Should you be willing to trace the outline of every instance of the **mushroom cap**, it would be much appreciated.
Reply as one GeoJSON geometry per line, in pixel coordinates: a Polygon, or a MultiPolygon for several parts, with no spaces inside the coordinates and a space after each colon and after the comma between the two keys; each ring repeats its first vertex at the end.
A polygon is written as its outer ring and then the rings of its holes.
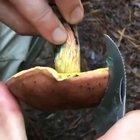
{"type": "Polygon", "coordinates": [[[85,72],[77,73],[66,74],[62,73],[58,73],[54,69],[46,67],[37,67],[26,70],[25,70],[15,75],[8,80],[6,84],[11,92],[18,98],[22,100],[31,106],[39,109],[46,110],[68,109],[76,109],[84,107],[92,107],[100,103],[101,100],[105,93],[105,91],[107,87],[109,76],[109,72],[108,68],[103,68],[95,70],[85,72]]]}

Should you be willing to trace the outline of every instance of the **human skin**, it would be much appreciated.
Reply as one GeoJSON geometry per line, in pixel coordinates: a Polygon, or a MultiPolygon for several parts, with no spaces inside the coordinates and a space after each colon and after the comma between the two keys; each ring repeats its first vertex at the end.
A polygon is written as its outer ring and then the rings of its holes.
{"type": "MultiPolygon", "coordinates": [[[[13,96],[8,90],[6,86],[4,84],[0,83],[0,139],[5,140],[27,140],[27,138],[25,130],[24,121],[20,108],[16,100],[13,96]]],[[[125,117],[121,119],[111,128],[101,137],[97,139],[99,140],[139,140],[140,138],[140,110],[135,110],[137,111],[132,111],[125,115],[125,117]]]]}
{"type": "Polygon", "coordinates": [[[25,129],[23,116],[19,106],[16,100],[13,95],[9,92],[7,88],[4,84],[0,83],[0,140],[27,140],[26,133],[25,129]]]}
{"type": "MultiPolygon", "coordinates": [[[[67,38],[67,33],[64,27],[49,5],[47,1],[48,0],[0,0],[0,21],[5,23],[6,24],[18,33],[27,35],[28,34],[40,34],[51,42],[55,44],[60,44],[65,42],[67,38]]],[[[71,24],[75,24],[79,22],[83,19],[84,14],[84,10],[82,4],[80,0],[55,0],[55,4],[56,4],[59,10],[67,22],[71,24]]]]}
{"type": "Polygon", "coordinates": [[[110,129],[107,133],[98,139],[99,140],[140,140],[140,110],[134,110],[136,111],[132,111],[128,113],[120,120],[111,128],[110,129]]]}

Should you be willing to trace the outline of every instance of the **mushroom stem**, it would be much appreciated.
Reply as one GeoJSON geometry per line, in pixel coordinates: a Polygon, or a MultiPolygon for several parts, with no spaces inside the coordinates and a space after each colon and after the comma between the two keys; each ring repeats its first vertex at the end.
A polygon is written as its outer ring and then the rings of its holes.
{"type": "Polygon", "coordinates": [[[73,73],[78,72],[76,73],[80,72],[80,48],[79,44],[76,40],[74,33],[71,28],[67,23],[65,26],[65,27],[68,33],[68,37],[66,42],[61,46],[59,51],[56,55],[55,60],[55,68],[57,72],[62,73],[73,73]]]}

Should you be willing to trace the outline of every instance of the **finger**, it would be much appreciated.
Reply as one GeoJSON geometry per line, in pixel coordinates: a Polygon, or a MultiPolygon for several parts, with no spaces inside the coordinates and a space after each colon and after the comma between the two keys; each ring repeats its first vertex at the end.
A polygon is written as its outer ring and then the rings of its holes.
{"type": "Polygon", "coordinates": [[[30,23],[24,19],[10,3],[6,1],[2,0],[0,0],[0,21],[4,22],[7,25],[15,31],[20,34],[34,34],[38,32],[33,28],[35,27],[32,27],[30,23]]]}
{"type": "Polygon", "coordinates": [[[41,34],[51,42],[56,44],[60,44],[66,41],[67,35],[67,34],[63,26],[56,16],[53,12],[52,10],[45,0],[10,0],[15,6],[24,16],[27,19],[32,23],[41,34]]]}
{"type": "Polygon", "coordinates": [[[79,22],[83,19],[84,15],[84,10],[82,4],[80,0],[69,0],[71,1],[67,0],[55,0],[57,5],[58,6],[60,11],[64,17],[67,21],[68,22],[72,24],[75,24],[79,22]]]}
{"type": "Polygon", "coordinates": [[[8,90],[4,84],[0,83],[0,140],[27,140],[25,129],[23,117],[18,105],[15,99],[12,95],[8,90]]]}
{"type": "Polygon", "coordinates": [[[105,135],[98,139],[99,140],[139,140],[140,138],[140,132],[139,134],[140,130],[140,110],[136,110],[138,111],[133,111],[129,112],[126,116],[117,122],[105,135]]]}

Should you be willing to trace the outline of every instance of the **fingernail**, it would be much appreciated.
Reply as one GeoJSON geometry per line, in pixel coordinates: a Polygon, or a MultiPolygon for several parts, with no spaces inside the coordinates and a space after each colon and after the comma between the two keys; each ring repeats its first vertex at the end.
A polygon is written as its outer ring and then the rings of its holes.
{"type": "Polygon", "coordinates": [[[84,13],[83,9],[79,6],[75,8],[72,12],[70,16],[71,20],[72,25],[73,24],[77,23],[83,19],[84,13]]]}
{"type": "Polygon", "coordinates": [[[60,44],[65,42],[67,38],[67,34],[65,30],[60,27],[58,27],[53,31],[52,35],[53,39],[55,42],[55,43],[60,44]]]}

